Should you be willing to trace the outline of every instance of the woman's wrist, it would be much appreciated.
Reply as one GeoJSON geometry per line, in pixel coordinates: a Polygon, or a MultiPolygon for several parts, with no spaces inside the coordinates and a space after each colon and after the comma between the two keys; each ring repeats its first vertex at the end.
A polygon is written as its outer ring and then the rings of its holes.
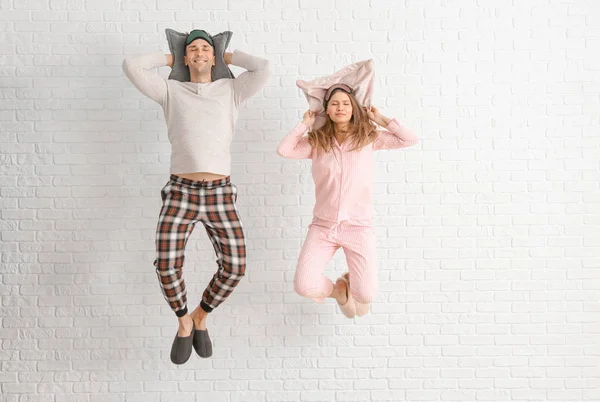
{"type": "Polygon", "coordinates": [[[387,127],[392,120],[392,119],[389,118],[385,116],[381,115],[378,122],[377,123],[382,127],[387,127]]]}

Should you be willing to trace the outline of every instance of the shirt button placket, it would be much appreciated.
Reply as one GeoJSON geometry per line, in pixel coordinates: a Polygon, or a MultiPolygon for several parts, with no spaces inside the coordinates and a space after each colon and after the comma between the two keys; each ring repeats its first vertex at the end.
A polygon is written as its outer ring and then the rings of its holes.
{"type": "Polygon", "coordinates": [[[339,201],[337,219],[338,223],[340,221],[340,217],[343,216],[343,204],[344,204],[342,196],[342,192],[344,180],[344,153],[341,149],[341,146],[340,149],[340,162],[341,160],[340,167],[339,188],[339,201]]]}

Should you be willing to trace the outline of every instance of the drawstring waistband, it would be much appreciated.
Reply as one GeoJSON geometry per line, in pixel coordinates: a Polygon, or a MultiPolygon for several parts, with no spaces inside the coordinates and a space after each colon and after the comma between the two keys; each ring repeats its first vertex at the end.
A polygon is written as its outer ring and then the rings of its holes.
{"type": "Polygon", "coordinates": [[[230,176],[221,179],[213,180],[207,180],[197,181],[185,178],[172,174],[171,173],[170,178],[171,182],[180,184],[188,187],[197,188],[213,189],[214,188],[223,187],[230,184],[230,176]]]}

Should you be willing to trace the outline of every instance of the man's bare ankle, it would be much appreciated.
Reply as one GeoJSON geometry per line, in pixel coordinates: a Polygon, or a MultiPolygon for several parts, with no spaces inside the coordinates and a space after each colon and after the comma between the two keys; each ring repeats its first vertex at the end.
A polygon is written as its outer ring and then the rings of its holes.
{"type": "Polygon", "coordinates": [[[198,308],[190,315],[197,330],[198,329],[202,330],[206,329],[206,321],[208,314],[203,310],[200,309],[202,308],[198,308]]]}
{"type": "Polygon", "coordinates": [[[207,315],[204,311],[200,309],[197,309],[193,311],[190,316],[195,321],[205,319],[207,315]]]}
{"type": "Polygon", "coordinates": [[[192,330],[194,325],[193,321],[189,315],[186,315],[182,317],[179,317],[178,322],[179,322],[178,335],[181,336],[186,336],[190,334],[192,330]]]}
{"type": "Polygon", "coordinates": [[[201,319],[203,320],[194,320],[194,325],[196,329],[202,330],[206,330],[206,319],[201,319]]]}
{"type": "Polygon", "coordinates": [[[185,315],[181,317],[178,317],[178,321],[180,325],[190,324],[192,317],[188,314],[185,315]]]}

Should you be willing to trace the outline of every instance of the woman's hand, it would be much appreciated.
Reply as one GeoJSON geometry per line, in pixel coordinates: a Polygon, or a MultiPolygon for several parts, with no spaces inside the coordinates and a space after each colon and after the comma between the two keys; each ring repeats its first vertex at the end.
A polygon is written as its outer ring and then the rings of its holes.
{"type": "Polygon", "coordinates": [[[391,119],[388,118],[382,115],[376,107],[372,106],[368,107],[364,107],[367,113],[369,119],[380,126],[384,127],[388,126],[391,120],[391,119]]]}
{"type": "Polygon", "coordinates": [[[372,106],[370,107],[365,107],[369,119],[376,123],[378,123],[380,120],[381,115],[379,111],[376,107],[372,106]]]}
{"type": "Polygon", "coordinates": [[[316,114],[316,113],[310,110],[309,110],[304,113],[302,124],[303,123],[306,127],[310,127],[315,122],[316,114]]]}

